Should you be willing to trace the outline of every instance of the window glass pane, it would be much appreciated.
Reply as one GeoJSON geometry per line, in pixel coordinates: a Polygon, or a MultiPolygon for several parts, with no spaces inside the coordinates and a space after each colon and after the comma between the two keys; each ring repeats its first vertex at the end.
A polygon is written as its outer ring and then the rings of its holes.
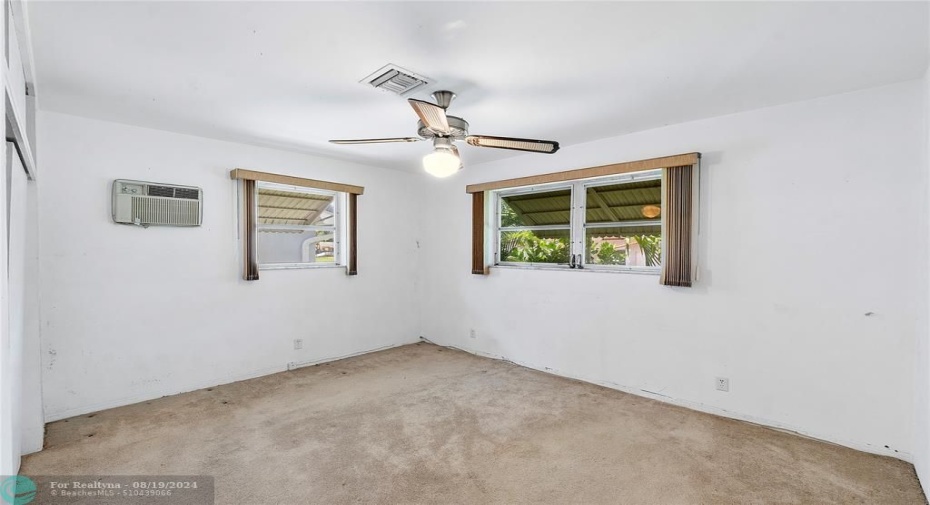
{"type": "Polygon", "coordinates": [[[260,186],[258,190],[258,225],[267,224],[301,226],[314,225],[318,226],[335,225],[334,220],[335,207],[333,194],[325,194],[297,191],[284,190],[260,186]]]}
{"type": "Polygon", "coordinates": [[[274,227],[269,227],[264,229],[260,228],[258,234],[258,255],[260,264],[264,265],[277,264],[319,263],[328,264],[334,264],[335,258],[335,252],[334,229],[310,231],[288,231],[274,227]]]}
{"type": "Polygon", "coordinates": [[[566,229],[544,230],[501,231],[500,236],[500,261],[504,262],[568,264],[570,255],[570,230],[566,229]]]}
{"type": "Polygon", "coordinates": [[[571,216],[571,188],[545,192],[538,192],[516,195],[506,195],[501,197],[501,228],[514,227],[556,225],[569,225],[571,216]]]}
{"type": "Polygon", "coordinates": [[[635,221],[650,220],[654,219],[658,221],[661,216],[661,178],[652,180],[631,182],[604,186],[588,187],[586,197],[586,222],[591,223],[635,221]]]}
{"type": "Polygon", "coordinates": [[[586,228],[586,264],[597,265],[617,265],[647,267],[657,267],[661,265],[661,225],[645,225],[647,226],[624,227],[586,228]]]}
{"type": "Polygon", "coordinates": [[[258,257],[260,265],[291,264],[334,264],[336,256],[336,243],[337,215],[335,195],[307,191],[282,189],[272,186],[258,186],[258,257]]]}

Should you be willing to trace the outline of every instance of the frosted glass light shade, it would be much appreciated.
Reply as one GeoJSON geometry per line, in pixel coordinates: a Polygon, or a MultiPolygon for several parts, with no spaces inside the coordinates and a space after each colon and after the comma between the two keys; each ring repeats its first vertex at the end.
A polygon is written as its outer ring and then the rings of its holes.
{"type": "Polygon", "coordinates": [[[426,172],[436,177],[441,178],[447,177],[458,171],[461,166],[461,161],[458,156],[450,152],[441,150],[438,150],[423,157],[423,166],[426,172]]]}

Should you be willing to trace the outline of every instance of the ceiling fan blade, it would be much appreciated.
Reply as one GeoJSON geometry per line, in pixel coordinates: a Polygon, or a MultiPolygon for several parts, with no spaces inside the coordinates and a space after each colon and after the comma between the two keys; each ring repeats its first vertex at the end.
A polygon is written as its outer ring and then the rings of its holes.
{"type": "Polygon", "coordinates": [[[346,145],[363,144],[388,143],[416,142],[423,140],[421,137],[406,137],[404,138],[391,138],[369,139],[359,139],[337,140],[329,140],[330,143],[346,145]]]}
{"type": "Polygon", "coordinates": [[[466,137],[466,143],[473,146],[506,149],[541,153],[552,154],[559,150],[559,143],[554,141],[490,136],[473,135],[466,137]]]}
{"type": "Polygon", "coordinates": [[[408,99],[409,103],[425,126],[434,132],[446,134],[451,132],[445,110],[445,109],[437,105],[427,102],[415,99],[408,99]]]}

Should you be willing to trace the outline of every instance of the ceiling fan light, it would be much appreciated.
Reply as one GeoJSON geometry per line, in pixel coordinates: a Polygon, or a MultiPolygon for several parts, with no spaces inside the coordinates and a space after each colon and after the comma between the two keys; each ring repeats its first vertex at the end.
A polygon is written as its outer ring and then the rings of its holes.
{"type": "Polygon", "coordinates": [[[644,217],[649,218],[655,218],[661,216],[661,207],[654,205],[646,205],[642,207],[641,211],[644,217]]]}
{"type": "Polygon", "coordinates": [[[437,150],[423,157],[423,166],[426,172],[436,177],[441,178],[451,176],[461,168],[461,159],[453,153],[447,150],[437,150]]]}

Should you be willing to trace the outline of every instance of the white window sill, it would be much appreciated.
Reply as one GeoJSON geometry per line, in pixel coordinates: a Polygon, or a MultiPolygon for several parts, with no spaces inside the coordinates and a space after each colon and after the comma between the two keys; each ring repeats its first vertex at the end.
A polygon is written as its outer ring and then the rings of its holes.
{"type": "Polygon", "coordinates": [[[301,263],[297,263],[293,264],[273,264],[259,265],[259,271],[274,270],[284,270],[307,269],[346,269],[345,265],[333,264],[323,264],[301,263]]]}
{"type": "Polygon", "coordinates": [[[504,264],[498,264],[491,267],[493,269],[518,270],[543,270],[573,272],[588,272],[618,274],[661,275],[661,268],[657,267],[626,267],[616,266],[612,267],[606,266],[586,266],[583,268],[572,268],[562,265],[544,265],[540,264],[528,265],[504,264]]]}

